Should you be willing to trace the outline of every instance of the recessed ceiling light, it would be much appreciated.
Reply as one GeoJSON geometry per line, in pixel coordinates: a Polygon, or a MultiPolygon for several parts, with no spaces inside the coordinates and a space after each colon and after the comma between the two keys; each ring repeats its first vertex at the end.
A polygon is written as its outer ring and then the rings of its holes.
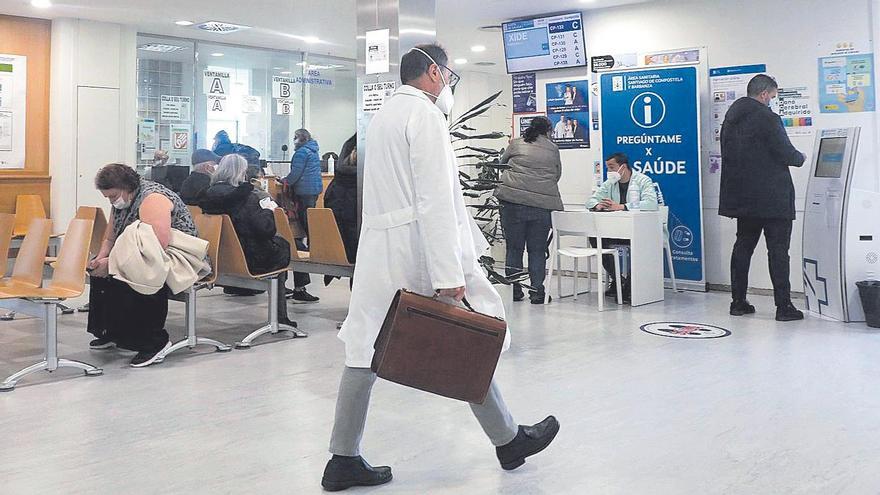
{"type": "Polygon", "coordinates": [[[179,20],[181,21],[176,21],[175,24],[179,26],[190,26],[194,24],[193,22],[184,20],[179,20]]]}
{"type": "Polygon", "coordinates": [[[283,70],[283,67],[273,67],[273,70],[283,70]]]}
{"type": "Polygon", "coordinates": [[[216,53],[211,53],[211,56],[216,57],[223,57],[224,55],[225,54],[218,52],[214,52],[216,53]]]}
{"type": "Polygon", "coordinates": [[[187,49],[182,46],[166,44],[156,43],[148,43],[150,44],[145,44],[138,47],[139,50],[162,53],[167,53],[174,52],[187,49]]]}
{"type": "Polygon", "coordinates": [[[48,8],[52,6],[50,0],[31,0],[31,4],[33,7],[40,8],[48,8]]]}
{"type": "Polygon", "coordinates": [[[596,1],[594,0],[580,0],[580,3],[588,4],[589,3],[593,3],[596,1]]]}
{"type": "Polygon", "coordinates": [[[454,63],[457,65],[463,65],[468,63],[468,60],[464,58],[458,58],[454,60],[454,63]]]}
{"type": "Polygon", "coordinates": [[[201,30],[219,34],[227,34],[250,28],[249,26],[240,25],[216,21],[209,21],[197,25],[196,28],[201,30]]]}
{"type": "Polygon", "coordinates": [[[284,75],[289,75],[293,73],[290,71],[282,71],[281,74],[284,75]]]}
{"type": "Polygon", "coordinates": [[[307,64],[307,62],[303,61],[301,62],[299,62],[295,65],[300,66],[306,66],[307,64]]]}
{"type": "Polygon", "coordinates": [[[309,44],[326,43],[326,42],[315,36],[303,36],[291,34],[286,34],[285,36],[305,42],[309,44]]]}
{"type": "Polygon", "coordinates": [[[471,51],[476,53],[483,52],[487,49],[486,48],[484,45],[476,45],[471,47],[471,51]]]}

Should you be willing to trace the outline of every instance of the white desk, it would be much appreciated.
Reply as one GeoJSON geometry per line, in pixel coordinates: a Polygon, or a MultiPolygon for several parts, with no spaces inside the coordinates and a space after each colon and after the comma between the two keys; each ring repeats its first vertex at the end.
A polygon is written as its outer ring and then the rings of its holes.
{"type": "Polygon", "coordinates": [[[664,300],[664,271],[662,225],[657,211],[619,211],[615,212],[599,212],[593,213],[597,218],[612,219],[614,221],[601,221],[603,243],[605,238],[624,239],[630,240],[630,260],[631,306],[638,306],[664,300]]]}

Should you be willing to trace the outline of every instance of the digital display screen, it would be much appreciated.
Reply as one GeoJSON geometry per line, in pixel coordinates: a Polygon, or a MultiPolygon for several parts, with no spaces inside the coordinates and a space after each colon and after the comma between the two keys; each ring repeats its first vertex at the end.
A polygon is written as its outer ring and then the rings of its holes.
{"type": "Polygon", "coordinates": [[[815,177],[822,178],[840,178],[842,170],[847,140],[847,137],[836,137],[832,138],[821,138],[820,143],[815,173],[815,177]]]}
{"type": "Polygon", "coordinates": [[[569,67],[587,66],[587,61],[582,24],[582,17],[580,13],[574,13],[507,22],[502,25],[502,30],[508,74],[569,67]]]}

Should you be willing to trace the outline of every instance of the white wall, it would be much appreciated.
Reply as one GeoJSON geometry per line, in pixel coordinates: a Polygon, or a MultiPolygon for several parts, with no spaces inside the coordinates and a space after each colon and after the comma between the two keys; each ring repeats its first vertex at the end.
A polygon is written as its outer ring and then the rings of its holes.
{"type": "Polygon", "coordinates": [[[99,168],[112,160],[134,165],[137,136],[136,51],[136,34],[134,29],[120,25],[75,19],[55,19],[52,24],[50,102],[50,162],[52,215],[56,232],[63,231],[79,205],[96,205],[108,208],[107,203],[93,187],[93,178],[99,168]]]}
{"type": "MultiPolygon", "coordinates": [[[[583,12],[587,50],[591,56],[705,46],[709,68],[763,63],[782,86],[808,86],[814,98],[818,95],[817,57],[829,55],[832,45],[842,41],[854,41],[866,51],[872,51],[872,0],[809,0],[778,2],[759,0],[714,0],[695,1],[679,0],[647,3],[610,9],[583,12]],[[842,12],[846,12],[847,22],[837,22],[842,12]]],[[[717,185],[707,184],[707,180],[718,180],[718,174],[703,174],[704,246],[707,282],[711,284],[729,284],[729,257],[735,237],[735,221],[718,216],[717,185]]],[[[564,172],[559,186],[565,202],[578,203],[585,201],[592,188],[593,162],[602,159],[600,152],[601,133],[591,132],[592,149],[586,150],[561,150],[564,172]]],[[[840,115],[820,114],[815,98],[813,104],[814,128],[863,126],[860,159],[875,161],[875,145],[878,129],[875,113],[840,115]]],[[[792,170],[797,192],[796,206],[798,218],[795,222],[791,250],[792,290],[802,291],[801,218],[804,211],[806,184],[809,173],[808,166],[792,170]]],[[[539,72],[537,76],[539,111],[545,110],[544,85],[549,82],[589,78],[588,68],[539,72]]],[[[753,259],[750,286],[758,288],[771,288],[764,244],[760,243],[753,259]]],[[[706,117],[710,104],[708,98],[708,79],[701,81],[704,137],[712,134],[706,117]]],[[[814,137],[792,137],[793,144],[811,158],[814,137]]],[[[510,77],[501,81],[490,79],[500,89],[510,90],[510,77]]],[[[702,150],[704,171],[708,164],[708,149],[702,150]]],[[[865,180],[878,180],[876,172],[865,180]]]]}

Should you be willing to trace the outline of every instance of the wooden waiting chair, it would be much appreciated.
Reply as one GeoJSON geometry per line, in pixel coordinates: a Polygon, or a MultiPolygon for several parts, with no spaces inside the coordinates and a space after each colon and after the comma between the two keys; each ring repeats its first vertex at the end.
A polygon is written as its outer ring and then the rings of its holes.
{"type": "Polygon", "coordinates": [[[68,228],[59,256],[57,267],[50,282],[42,289],[38,280],[34,286],[25,286],[42,278],[42,270],[51,224],[50,220],[35,219],[29,227],[13,272],[13,283],[0,288],[0,306],[41,318],[44,322],[46,347],[44,360],[26,368],[6,378],[0,385],[0,391],[12,391],[19,380],[25,376],[43,370],[52,372],[62,367],[70,367],[83,370],[87,376],[101,375],[104,371],[90,364],[58,357],[57,312],[60,301],[81,295],[85,287],[85,276],[93,224],[91,220],[73,219],[68,228]]]}
{"type": "Polygon", "coordinates": [[[187,208],[192,216],[195,217],[196,215],[200,215],[203,214],[202,208],[196,205],[187,205],[187,208]]]}
{"type": "Polygon", "coordinates": [[[294,337],[305,337],[309,335],[288,325],[279,324],[277,316],[278,293],[280,289],[278,282],[278,276],[290,268],[286,267],[268,273],[252,274],[247,266],[246,258],[230,217],[222,214],[222,224],[217,265],[218,276],[216,284],[222,286],[228,286],[259,290],[267,290],[269,300],[268,317],[268,323],[251,333],[243,339],[235,344],[235,348],[249,348],[255,339],[267,333],[275,334],[281,331],[293,332],[294,337]]]}
{"type": "Polygon", "coordinates": [[[47,217],[40,195],[18,195],[16,197],[14,237],[22,237],[27,233],[33,219],[46,219],[47,217]]]}
{"type": "Polygon", "coordinates": [[[218,263],[222,225],[222,218],[218,216],[210,216],[199,213],[192,215],[200,238],[208,242],[208,256],[212,266],[212,272],[207,276],[181,294],[172,295],[171,299],[185,303],[185,309],[187,337],[175,343],[167,349],[161,352],[157,360],[161,362],[166,356],[185,347],[192,349],[199,345],[210,345],[215,347],[217,351],[222,352],[231,351],[231,346],[213,339],[196,336],[196,324],[197,292],[202,289],[212,289],[218,277],[218,263]]]}
{"type": "Polygon", "coordinates": [[[348,261],[342,239],[332,210],[325,208],[310,208],[308,212],[309,234],[310,260],[317,263],[322,263],[340,266],[352,266],[348,261]]]}
{"type": "Polygon", "coordinates": [[[1,259],[4,267],[0,276],[5,275],[8,262],[8,254],[13,235],[15,223],[15,216],[12,214],[4,213],[0,213],[0,261],[1,259]]]}
{"type": "Polygon", "coordinates": [[[295,271],[306,273],[320,274],[341,277],[352,277],[354,268],[353,265],[347,264],[347,259],[345,265],[341,265],[333,263],[325,263],[312,259],[311,252],[305,251],[299,251],[296,247],[294,240],[294,235],[291,229],[289,221],[281,208],[275,210],[276,229],[281,236],[291,244],[291,263],[290,268],[295,271]]]}

